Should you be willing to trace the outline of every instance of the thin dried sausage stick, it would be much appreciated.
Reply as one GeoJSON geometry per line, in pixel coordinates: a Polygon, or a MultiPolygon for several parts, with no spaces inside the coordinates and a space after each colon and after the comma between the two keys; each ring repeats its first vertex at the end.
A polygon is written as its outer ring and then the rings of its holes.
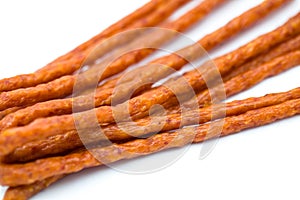
{"type": "Polygon", "coordinates": [[[58,175],[60,176],[56,176],[48,178],[44,180],[39,181],[35,183],[27,185],[14,187],[10,187],[6,192],[4,198],[3,196],[3,200],[26,200],[30,198],[42,190],[50,186],[51,185],[66,176],[64,175],[58,175]]]}
{"type": "Polygon", "coordinates": [[[110,163],[125,159],[129,159],[154,153],[168,149],[183,146],[192,142],[196,143],[219,136],[224,136],[242,131],[242,130],[256,127],[264,125],[286,118],[296,115],[300,113],[300,99],[295,99],[273,106],[265,107],[260,109],[252,110],[238,116],[226,117],[223,124],[221,134],[217,131],[209,131],[212,124],[206,124],[195,127],[191,127],[183,128],[177,131],[158,134],[146,139],[139,139],[121,144],[115,144],[106,147],[93,149],[60,157],[55,157],[47,158],[24,164],[1,164],[0,169],[0,183],[3,185],[14,186],[30,184],[36,181],[43,180],[49,177],[77,172],[86,168],[98,166],[103,164],[99,160],[106,163],[110,163]],[[94,154],[98,159],[98,160],[93,156],[94,154]]]}
{"type": "MultiPolygon", "coordinates": [[[[81,45],[65,55],[60,57],[36,72],[31,74],[26,74],[0,80],[0,91],[9,91],[14,90],[19,88],[23,88],[30,87],[53,80],[60,77],[64,75],[71,74],[80,67],[82,63],[85,59],[85,54],[87,54],[87,49],[95,46],[102,41],[110,37],[115,34],[131,28],[143,27],[147,26],[151,26],[155,25],[163,20],[164,16],[166,18],[177,8],[170,7],[170,12],[167,11],[168,15],[162,15],[160,19],[152,20],[145,20],[145,17],[149,18],[148,15],[153,15],[159,7],[164,6],[164,4],[170,4],[166,1],[159,0],[151,1],[142,7],[108,28],[96,36],[81,45]]],[[[188,1],[178,1],[178,7],[179,7],[188,1]]]]}
{"type": "Polygon", "coordinates": [[[15,111],[22,109],[19,107],[11,107],[13,108],[9,108],[5,110],[1,111],[0,112],[0,123],[2,119],[6,116],[12,113],[17,112],[15,111]]]}
{"type": "MultiPolygon", "coordinates": [[[[106,58],[106,61],[101,63],[101,65],[96,67],[96,66],[78,76],[72,76],[70,75],[62,77],[45,84],[41,84],[35,87],[28,88],[22,89],[6,92],[0,93],[0,110],[6,109],[9,107],[13,107],[19,105],[25,106],[28,102],[34,101],[35,103],[47,100],[55,99],[64,97],[72,93],[74,86],[76,78],[79,80],[83,79],[87,82],[81,85],[89,86],[89,84],[92,84],[87,81],[92,81],[94,83],[94,77],[98,76],[100,69],[105,70],[102,74],[99,81],[100,81],[125,69],[129,66],[139,61],[155,51],[152,49],[143,49],[130,52],[122,56],[107,67],[108,62],[110,62],[110,57],[106,58]],[[53,92],[55,87],[59,87],[61,89],[59,91],[53,92]],[[57,85],[62,83],[63,87],[59,85],[57,85]]],[[[198,18],[202,19],[203,15],[194,15],[194,12],[189,11],[186,15],[176,20],[171,23],[168,23],[168,28],[174,27],[180,29],[187,27],[196,22],[198,18]],[[182,22],[182,21],[190,24],[181,23],[177,26],[177,22],[182,22]]],[[[152,43],[158,43],[157,46],[163,43],[172,38],[164,36],[161,33],[155,37],[151,38],[142,41],[138,40],[134,41],[131,45],[135,47],[138,45],[142,45],[149,46],[146,44],[153,45],[152,43]]],[[[208,8],[212,9],[225,0],[206,0],[197,7],[196,10],[203,10],[207,14],[207,9],[208,5],[212,6],[208,8]],[[203,9],[203,5],[205,9],[203,9]]],[[[130,46],[127,46],[119,50],[122,52],[129,48],[130,50],[130,46]]],[[[177,5],[176,1],[172,1],[174,5],[173,6],[177,5]]],[[[160,15],[156,13],[158,18],[160,15]]],[[[170,10],[170,6],[168,6],[169,11],[170,10]]],[[[168,36],[171,34],[166,34],[168,36]]],[[[114,54],[121,55],[116,53],[114,54]]]]}
{"type": "MultiPolygon", "coordinates": [[[[190,58],[197,58],[197,47],[200,43],[206,50],[209,50],[253,24],[260,20],[274,9],[279,7],[285,1],[265,1],[264,3],[249,10],[238,17],[233,19],[223,27],[206,36],[194,45],[183,49],[178,52],[179,56],[185,54],[190,58]],[[193,54],[192,56],[188,54],[193,54]]],[[[68,114],[72,112],[72,99],[67,99],[65,100],[55,100],[37,104],[31,107],[29,107],[14,114],[9,116],[0,123],[0,130],[2,130],[11,127],[25,125],[37,118],[44,117],[48,117],[53,115],[68,114]],[[59,110],[60,112],[56,114],[55,110],[59,110]]],[[[159,70],[151,69],[148,64],[145,69],[142,68],[133,73],[133,77],[126,76],[131,81],[130,82],[120,86],[117,94],[122,97],[126,93],[133,89],[133,85],[136,85],[136,81],[134,77],[142,77],[135,74],[146,71],[151,75],[152,80],[156,75],[156,79],[162,78],[162,74],[157,74],[159,70]],[[150,69],[152,73],[149,73],[150,69]]],[[[152,63],[157,63],[168,66],[175,69],[180,69],[187,61],[175,54],[154,60],[152,63]]],[[[111,101],[110,97],[113,92],[113,88],[102,90],[104,88],[96,89],[95,103],[95,107],[105,105],[109,105],[111,101]]],[[[118,79],[111,80],[113,87],[118,80],[118,79]]],[[[85,110],[83,105],[81,110],[85,110]]]]}
{"type": "MultiPolygon", "coordinates": [[[[69,98],[67,99],[61,99],[38,103],[34,105],[23,108],[16,107],[5,110],[0,112],[0,131],[1,131],[7,128],[23,125],[25,125],[34,120],[33,116],[36,118],[51,116],[56,115],[61,115],[73,112],[72,111],[72,106],[73,100],[69,98]]],[[[112,79],[97,88],[95,98],[95,104],[101,104],[102,99],[107,99],[109,95],[110,95],[112,91],[112,87],[116,84],[116,80],[112,79]]],[[[82,111],[85,108],[84,101],[85,98],[89,98],[89,95],[81,95],[83,96],[75,97],[76,101],[82,101],[82,111]]]]}
{"type": "Polygon", "coordinates": [[[273,49],[270,50],[270,51],[263,54],[259,56],[253,60],[245,64],[231,72],[230,73],[229,75],[224,77],[224,81],[230,80],[232,78],[242,73],[252,69],[261,64],[269,61],[277,57],[290,52],[300,49],[300,35],[297,36],[277,46],[273,49]]]}
{"type": "Polygon", "coordinates": [[[65,153],[71,150],[74,150],[83,146],[82,142],[78,135],[79,134],[75,131],[71,131],[62,135],[58,135],[50,137],[44,140],[40,140],[33,142],[28,143],[23,146],[16,149],[10,154],[1,158],[1,162],[5,163],[24,162],[25,162],[39,158],[52,155],[58,155],[62,153],[65,153]]]}
{"type": "Polygon", "coordinates": [[[55,116],[69,114],[73,113],[72,107],[75,100],[76,102],[76,112],[87,110],[92,108],[89,107],[89,102],[91,98],[95,98],[95,106],[99,105],[104,104],[103,102],[110,97],[113,91],[113,88],[104,88],[100,87],[95,91],[102,91],[100,92],[96,92],[95,96],[93,93],[72,98],[55,100],[45,102],[41,102],[31,106],[24,108],[6,116],[0,121],[0,132],[8,128],[25,125],[30,123],[35,119],[43,117],[55,116]]]}
{"type": "MultiPolygon", "coordinates": [[[[139,96],[131,99],[127,102],[118,105],[114,107],[104,106],[88,111],[82,112],[77,115],[81,120],[81,127],[86,128],[91,126],[90,122],[94,120],[95,113],[98,120],[99,124],[103,125],[115,122],[115,115],[117,115],[124,120],[128,120],[127,116],[128,112],[133,120],[146,116],[149,110],[153,105],[158,104],[162,105],[175,96],[173,92],[174,90],[178,96],[179,95],[185,94],[187,90],[185,82],[196,91],[205,87],[205,82],[202,75],[196,70],[187,73],[182,77],[168,82],[168,87],[164,86],[159,87],[146,92],[139,96]]],[[[245,45],[229,53],[214,60],[221,75],[225,75],[237,66],[241,65],[250,59],[278,44],[299,33],[300,31],[300,12],[283,25],[273,31],[270,32],[259,37],[245,45]]],[[[38,119],[26,126],[8,129],[4,130],[0,136],[0,155],[4,155],[10,152],[17,147],[32,141],[49,137],[53,135],[61,134],[76,129],[73,115],[63,115],[61,116],[57,116],[38,119]]],[[[214,79],[215,71],[208,65],[204,65],[201,69],[210,79],[214,79]]]]}
{"type": "MultiPolygon", "coordinates": [[[[227,98],[245,90],[250,88],[259,83],[265,79],[279,74],[283,72],[300,64],[300,49],[297,51],[295,51],[276,58],[273,60],[262,65],[245,72],[241,74],[236,76],[224,83],[224,88],[219,88],[220,89],[225,89],[226,94],[226,98],[227,98]]],[[[214,92],[218,93],[218,87],[218,86],[209,90],[207,89],[197,95],[197,101],[200,107],[211,104],[211,99],[210,92],[214,92]]],[[[194,103],[188,101],[181,106],[188,108],[192,107],[194,103]]]]}
{"type": "MultiPolygon", "coordinates": [[[[165,116],[154,116],[136,120],[134,127],[126,122],[117,125],[113,124],[102,128],[102,130],[108,139],[118,141],[132,138],[133,136],[138,137],[142,136],[146,134],[177,129],[185,126],[208,122],[214,119],[222,118],[225,113],[227,117],[242,114],[248,111],[278,104],[294,99],[300,98],[300,88],[296,88],[286,92],[270,94],[262,97],[254,97],[243,100],[238,100],[227,103],[223,107],[216,108],[216,105],[188,111],[181,114],[169,114],[165,116]],[[165,122],[164,126],[157,125],[163,122],[165,122]]],[[[84,146],[76,131],[71,131],[61,135],[53,136],[47,139],[28,143],[21,147],[15,149],[14,151],[3,158],[2,162],[10,163],[17,162],[25,162],[46,156],[53,155],[75,149],[84,146]]],[[[91,134],[90,138],[84,138],[86,143],[88,139],[93,142],[99,142],[103,137],[91,134]]]]}

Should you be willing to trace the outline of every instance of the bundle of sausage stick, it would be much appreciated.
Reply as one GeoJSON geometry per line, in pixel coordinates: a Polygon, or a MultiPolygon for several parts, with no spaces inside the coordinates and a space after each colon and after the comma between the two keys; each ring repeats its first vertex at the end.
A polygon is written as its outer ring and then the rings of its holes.
{"type": "Polygon", "coordinates": [[[190,29],[219,7],[226,4],[229,0],[205,0],[175,19],[169,17],[175,12],[190,1],[188,0],[152,0],[68,53],[63,55],[31,74],[24,74],[0,80],[0,185],[9,187],[5,195],[4,200],[26,200],[66,176],[84,169],[155,153],[161,151],[236,133],[246,129],[262,126],[300,113],[300,87],[288,91],[224,103],[227,98],[246,90],[269,78],[300,65],[300,12],[273,30],[262,35],[230,52],[205,62],[180,76],[173,76],[160,85],[155,84],[180,70],[188,64],[202,58],[204,50],[209,52],[245,31],[291,2],[291,0],[266,0],[231,20],[226,24],[196,41],[172,53],[155,59],[145,65],[129,68],[152,54],[160,47],[169,43],[175,43],[179,32],[184,32],[190,29]],[[210,128],[222,119],[222,128],[217,130],[210,128]],[[165,109],[152,110],[154,105],[159,105],[165,109]],[[128,33],[122,36],[123,31],[128,33]]]}

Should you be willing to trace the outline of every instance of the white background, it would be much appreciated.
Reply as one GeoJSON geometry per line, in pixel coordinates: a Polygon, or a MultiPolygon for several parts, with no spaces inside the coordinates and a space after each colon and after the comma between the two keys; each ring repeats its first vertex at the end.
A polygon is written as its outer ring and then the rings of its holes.
{"type": "MultiPolygon", "coordinates": [[[[209,156],[202,160],[198,160],[202,144],[193,145],[182,158],[170,166],[157,172],[140,175],[121,173],[111,169],[103,167],[87,170],[68,177],[35,196],[35,200],[54,199],[58,200],[71,199],[187,199],[264,199],[299,199],[300,168],[299,159],[300,146],[299,125],[300,117],[295,117],[267,126],[245,131],[239,134],[220,139],[216,147],[209,156]]],[[[101,1],[83,0],[46,0],[42,1],[34,0],[13,0],[9,1],[0,1],[0,78],[8,77],[18,74],[32,72],[87,40],[111,24],[145,3],[145,0],[132,0],[128,1],[118,0],[101,1]]],[[[300,1],[294,0],[293,2],[255,27],[227,43],[210,54],[212,58],[232,50],[262,34],[271,30],[282,24],[290,17],[300,11],[300,1]]],[[[232,0],[212,14],[186,34],[195,40],[214,30],[249,8],[262,1],[256,0],[232,0]]],[[[267,93],[284,91],[300,86],[300,68],[298,67],[274,78],[269,79],[251,89],[236,96],[230,100],[263,95],[267,93]]],[[[160,153],[139,160],[129,161],[132,165],[140,161],[144,162],[162,159],[168,153],[160,153]]],[[[184,8],[185,11],[200,1],[194,1],[191,5],[184,8]]],[[[0,188],[0,197],[4,192],[4,188],[0,188]]]]}

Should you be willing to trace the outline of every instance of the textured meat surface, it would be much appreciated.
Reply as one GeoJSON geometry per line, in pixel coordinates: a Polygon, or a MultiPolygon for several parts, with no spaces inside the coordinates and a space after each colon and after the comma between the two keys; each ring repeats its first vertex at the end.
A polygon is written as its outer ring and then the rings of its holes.
{"type": "Polygon", "coordinates": [[[146,139],[139,139],[121,144],[113,144],[113,145],[101,148],[82,151],[64,156],[58,157],[46,158],[24,164],[1,164],[0,169],[0,182],[2,185],[15,186],[29,184],[57,175],[67,174],[76,172],[86,168],[102,165],[102,163],[109,163],[124,159],[128,159],[153,153],[170,148],[179,147],[192,142],[197,143],[212,138],[236,133],[242,130],[267,124],[282,119],[293,116],[300,113],[300,99],[295,99],[277,105],[266,107],[260,109],[252,110],[240,115],[225,118],[223,123],[221,124],[222,128],[221,132],[213,130],[218,130],[218,126],[214,125],[214,123],[201,125],[197,127],[187,127],[174,132],[169,132],[158,134],[146,139]],[[214,127],[211,132],[210,126],[214,127]]]}
{"type": "MultiPolygon", "coordinates": [[[[167,131],[179,128],[184,126],[208,122],[213,119],[221,118],[227,116],[232,116],[241,114],[251,110],[257,109],[282,103],[289,100],[300,98],[300,88],[296,88],[287,92],[271,94],[261,97],[254,97],[243,100],[238,100],[222,105],[215,105],[195,110],[191,110],[180,114],[170,114],[166,116],[154,116],[136,120],[134,124],[122,123],[110,125],[102,128],[102,130],[108,139],[117,141],[127,139],[134,137],[139,137],[149,133],[154,133],[163,131],[167,131]]],[[[28,143],[21,147],[17,148],[10,154],[4,157],[4,162],[27,161],[49,155],[60,153],[83,146],[81,138],[78,135],[77,131],[71,131],[64,134],[53,136],[47,139],[28,143]]],[[[94,130],[85,135],[84,140],[85,144],[106,139],[96,130],[94,130]]]]}
{"type": "MultiPolygon", "coordinates": [[[[127,107],[133,119],[141,118],[147,115],[150,108],[156,104],[163,104],[171,98],[175,96],[175,92],[178,96],[188,90],[186,83],[195,90],[202,88],[205,84],[203,77],[204,73],[206,77],[214,78],[215,69],[211,69],[211,65],[206,65],[201,69],[203,73],[201,74],[196,70],[187,73],[182,77],[175,80],[171,80],[166,84],[170,87],[163,86],[153,89],[137,97],[131,99],[127,102],[118,105],[114,107],[104,106],[96,109],[96,113],[97,119],[100,124],[104,124],[113,123],[115,120],[115,116],[125,121],[128,120],[127,107]]],[[[241,47],[229,53],[214,60],[218,70],[221,74],[225,74],[239,65],[281,42],[284,41],[300,32],[300,14],[298,14],[283,25],[275,30],[261,36],[241,47]]],[[[18,146],[21,146],[26,143],[33,140],[46,138],[52,135],[62,134],[68,131],[76,130],[73,115],[62,115],[53,117],[38,119],[32,123],[26,126],[4,130],[0,138],[0,147],[2,155],[7,154],[18,146]],[[14,137],[14,135],[18,135],[18,137],[14,137]]],[[[78,119],[80,119],[81,127],[91,127],[90,122],[94,121],[94,111],[86,111],[77,115],[78,119]]]]}

